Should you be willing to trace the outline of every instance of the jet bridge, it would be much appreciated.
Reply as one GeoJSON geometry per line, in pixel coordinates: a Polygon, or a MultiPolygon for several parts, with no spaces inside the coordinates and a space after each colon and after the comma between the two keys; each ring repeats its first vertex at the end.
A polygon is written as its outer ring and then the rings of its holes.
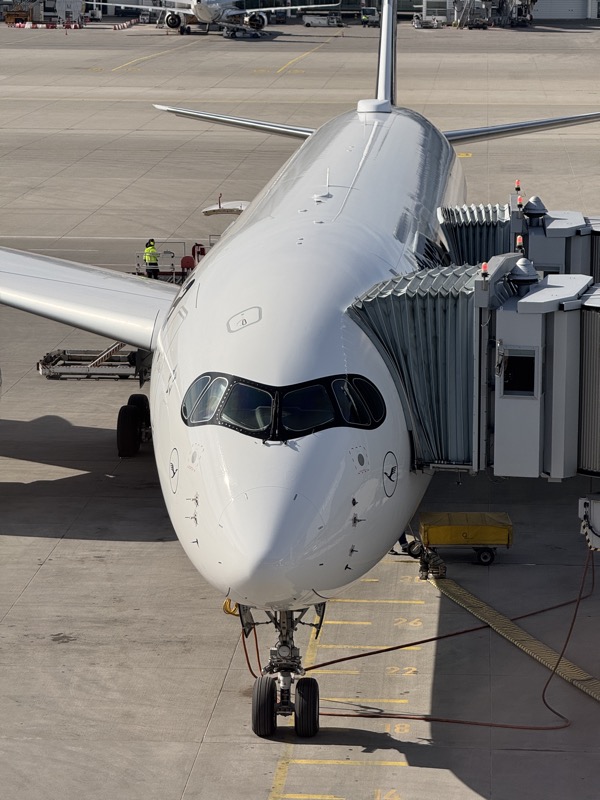
{"type": "Polygon", "coordinates": [[[558,481],[580,472],[600,474],[600,295],[600,220],[588,219],[578,212],[548,211],[537,196],[526,203],[516,193],[506,205],[484,205],[437,209],[448,256],[446,263],[432,263],[430,247],[428,265],[419,271],[380,283],[355,301],[347,311],[374,342],[391,369],[402,401],[412,440],[414,467],[422,469],[456,469],[475,472],[491,467],[497,476],[540,477],[558,481]]]}

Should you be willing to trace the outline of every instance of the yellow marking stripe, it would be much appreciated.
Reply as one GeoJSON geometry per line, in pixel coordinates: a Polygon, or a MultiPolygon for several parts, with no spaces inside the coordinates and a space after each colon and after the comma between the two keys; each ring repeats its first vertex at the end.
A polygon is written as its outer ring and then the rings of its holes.
{"type": "Polygon", "coordinates": [[[327,674],[338,675],[359,675],[361,670],[336,670],[320,669],[316,669],[312,671],[313,675],[323,675],[327,674]]]}
{"type": "Polygon", "coordinates": [[[330,795],[314,794],[305,794],[287,793],[280,795],[280,798],[288,800],[346,800],[339,796],[330,795]]]}
{"type": "Polygon", "coordinates": [[[328,600],[329,603],[346,603],[391,604],[399,604],[403,605],[410,604],[424,604],[425,600],[407,600],[385,599],[360,599],[338,598],[328,600]]]}
{"type": "Polygon", "coordinates": [[[134,64],[158,57],[162,55],[169,54],[173,53],[181,49],[197,44],[196,42],[191,42],[187,44],[183,44],[178,47],[176,46],[169,50],[162,51],[132,60],[112,69],[111,72],[117,71],[134,64]]]}
{"type": "MultiPolygon", "coordinates": [[[[478,618],[500,635],[549,669],[554,671],[560,654],[536,639],[509,619],[450,579],[431,579],[430,583],[446,596],[478,618]]],[[[600,702],[600,680],[590,675],[573,663],[563,658],[556,669],[556,674],[593,698],[600,702]]]]}
{"type": "Polygon", "coordinates": [[[333,38],[338,38],[339,34],[336,36],[330,36],[323,42],[312,49],[289,61],[275,72],[277,74],[281,73],[289,67],[304,58],[320,49],[327,44],[331,42],[333,38]]]}
{"type": "Polygon", "coordinates": [[[407,762],[403,761],[365,760],[320,759],[290,759],[290,764],[307,765],[329,765],[352,766],[368,767],[373,766],[390,766],[394,767],[403,766],[408,766],[407,762]]]}

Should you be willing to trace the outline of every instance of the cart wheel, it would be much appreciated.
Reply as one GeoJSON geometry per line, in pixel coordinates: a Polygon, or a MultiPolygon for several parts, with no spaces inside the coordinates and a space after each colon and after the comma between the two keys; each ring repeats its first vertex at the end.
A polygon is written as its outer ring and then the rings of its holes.
{"type": "Polygon", "coordinates": [[[421,542],[414,540],[408,544],[407,551],[409,555],[413,558],[419,558],[423,550],[423,546],[421,542]]]}
{"type": "Polygon", "coordinates": [[[478,563],[482,565],[488,565],[492,564],[495,558],[495,553],[493,549],[489,548],[481,548],[475,550],[478,563]]]}

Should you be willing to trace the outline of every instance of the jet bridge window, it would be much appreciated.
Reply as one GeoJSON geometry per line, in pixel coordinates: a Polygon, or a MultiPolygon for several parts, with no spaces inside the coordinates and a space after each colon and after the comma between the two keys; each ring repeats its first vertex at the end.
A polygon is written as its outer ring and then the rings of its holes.
{"type": "Polygon", "coordinates": [[[181,408],[182,420],[189,426],[208,424],[233,428],[243,434],[272,441],[284,441],[334,427],[377,428],[385,419],[385,404],[379,390],[366,378],[356,375],[339,375],[321,378],[305,383],[280,387],[260,384],[237,376],[206,373],[196,378],[185,394],[181,408]]]}
{"type": "Polygon", "coordinates": [[[535,396],[535,350],[522,349],[524,350],[511,349],[506,352],[504,357],[503,374],[503,394],[515,396],[535,396]]]}

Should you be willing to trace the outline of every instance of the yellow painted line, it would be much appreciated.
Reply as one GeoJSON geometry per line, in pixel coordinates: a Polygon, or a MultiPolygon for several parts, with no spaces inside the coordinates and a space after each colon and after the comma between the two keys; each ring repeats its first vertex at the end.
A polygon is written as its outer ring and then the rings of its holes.
{"type": "Polygon", "coordinates": [[[388,766],[393,767],[404,766],[408,766],[407,762],[403,761],[366,760],[322,759],[291,759],[289,764],[308,765],[325,765],[348,766],[370,767],[375,766],[388,766]]]}
{"type": "Polygon", "coordinates": [[[345,798],[338,796],[331,795],[313,794],[293,794],[287,793],[280,795],[280,798],[287,800],[345,800],[345,798]]]}
{"type": "Polygon", "coordinates": [[[373,578],[364,578],[360,579],[360,582],[379,582],[379,579],[373,578]]]}
{"type": "Polygon", "coordinates": [[[316,669],[312,671],[313,675],[323,675],[327,674],[336,675],[359,675],[361,670],[336,670],[320,669],[316,669]]]}
{"type": "Polygon", "coordinates": [[[341,620],[337,621],[333,620],[324,621],[324,625],[370,625],[373,623],[370,621],[347,621],[341,620]]]}
{"type": "Polygon", "coordinates": [[[269,792],[268,800],[274,800],[281,797],[285,788],[290,764],[290,759],[293,749],[293,745],[289,743],[284,746],[284,752],[279,761],[276,768],[270,793],[269,792]]]}
{"type": "Polygon", "coordinates": [[[409,699],[396,699],[374,698],[361,698],[353,697],[355,698],[333,697],[323,697],[322,700],[333,702],[343,702],[363,705],[366,703],[395,704],[407,704],[409,699]]]}
{"type": "MultiPolygon", "coordinates": [[[[384,650],[390,647],[389,645],[383,645],[377,646],[345,644],[317,644],[318,649],[345,649],[368,650],[384,650]]],[[[403,650],[417,651],[421,649],[419,645],[414,646],[402,647],[403,650]]]]}
{"type": "Polygon", "coordinates": [[[504,638],[529,655],[550,670],[555,670],[557,675],[594,699],[600,702],[600,681],[563,657],[556,668],[560,654],[537,639],[509,619],[450,579],[430,580],[431,584],[435,586],[439,591],[482,621],[504,638]]]}
{"type": "Polygon", "coordinates": [[[196,42],[189,42],[191,43],[183,44],[178,47],[152,54],[132,60],[112,69],[111,72],[117,71],[131,65],[155,58],[167,54],[171,54],[180,50],[197,44],[196,42]]]}
{"type": "Polygon", "coordinates": [[[373,604],[399,604],[403,605],[410,604],[424,604],[426,601],[417,599],[413,600],[378,599],[360,599],[338,598],[328,600],[329,603],[359,603],[366,604],[364,603],[373,604]]]}
{"type": "Polygon", "coordinates": [[[457,153],[457,155],[458,158],[470,158],[472,157],[472,153],[468,152],[461,152],[457,153]]]}
{"type": "Polygon", "coordinates": [[[276,74],[279,74],[286,70],[289,67],[304,58],[320,49],[327,44],[331,42],[334,37],[330,37],[323,42],[312,49],[289,61],[286,64],[276,71],[276,74]]]}

